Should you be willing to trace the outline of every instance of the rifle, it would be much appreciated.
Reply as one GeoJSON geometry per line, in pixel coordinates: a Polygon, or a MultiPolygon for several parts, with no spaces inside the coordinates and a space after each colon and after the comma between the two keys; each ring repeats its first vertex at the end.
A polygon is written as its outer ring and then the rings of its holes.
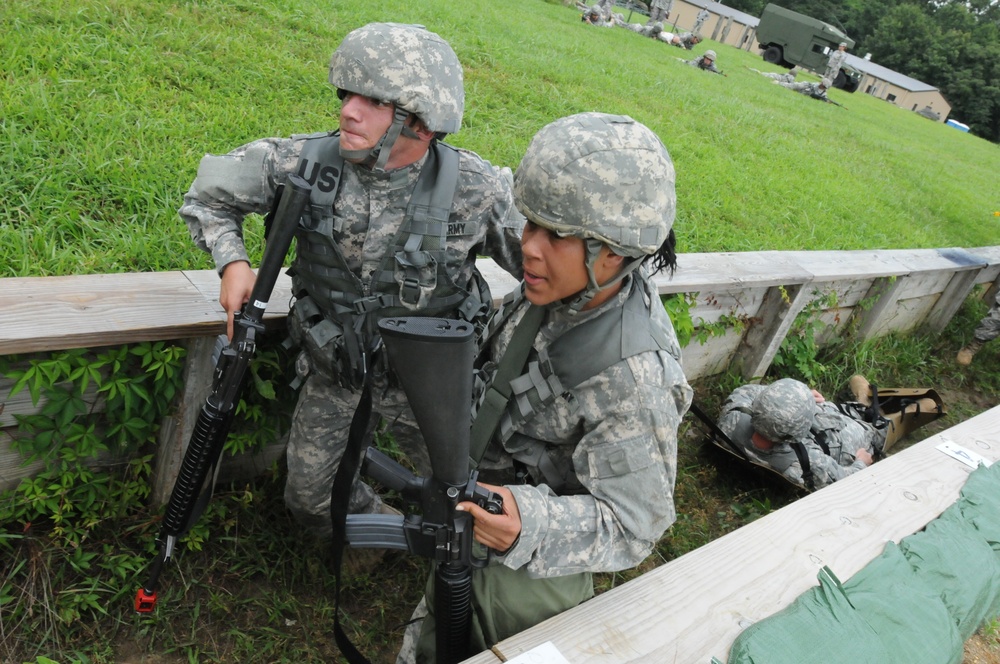
{"type": "Polygon", "coordinates": [[[134,608],[138,613],[150,613],[156,608],[158,580],[164,566],[172,557],[177,540],[189,531],[200,515],[211,496],[211,485],[205,486],[210,471],[216,467],[231,426],[234,413],[245,384],[250,362],[256,350],[257,337],[264,332],[263,315],[300,219],[309,199],[311,188],[305,179],[290,173],[286,184],[279,187],[271,210],[267,217],[267,244],[249,301],[235,314],[233,339],[228,342],[224,334],[218,338],[212,391],[203,405],[191,436],[166,509],[158,539],[161,549],[149,568],[149,581],[137,591],[134,608]]]}
{"type": "MultiPolygon", "coordinates": [[[[469,657],[472,570],[487,565],[490,554],[477,555],[471,514],[454,509],[459,502],[472,501],[494,514],[502,513],[502,497],[477,485],[478,472],[469,470],[470,420],[475,354],[474,326],[462,321],[425,317],[383,318],[377,323],[389,362],[409,402],[427,446],[432,468],[431,478],[418,477],[375,448],[368,446],[360,471],[386,487],[399,492],[405,501],[421,506],[421,515],[347,514],[343,537],[351,547],[402,549],[435,561],[435,589],[436,643],[438,664],[453,664],[469,657]]],[[[341,642],[342,633],[337,632],[338,645],[350,661],[365,661],[352,659],[353,646],[341,642]]],[[[339,530],[335,505],[335,533],[339,530]]]]}
{"type": "Polygon", "coordinates": [[[833,100],[826,96],[825,101],[832,104],[833,104],[846,110],[848,110],[845,106],[833,100]]]}

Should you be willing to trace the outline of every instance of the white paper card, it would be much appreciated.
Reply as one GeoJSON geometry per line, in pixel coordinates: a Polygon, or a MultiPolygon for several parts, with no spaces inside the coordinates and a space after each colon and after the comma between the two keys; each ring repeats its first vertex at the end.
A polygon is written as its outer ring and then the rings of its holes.
{"type": "Polygon", "coordinates": [[[936,447],[949,456],[958,460],[970,467],[974,469],[978,467],[981,462],[986,466],[990,466],[992,462],[979,454],[973,451],[959,445],[947,439],[945,442],[936,447]]]}
{"type": "Polygon", "coordinates": [[[561,654],[552,642],[546,642],[512,659],[507,660],[507,664],[570,664],[568,660],[561,654]]]}

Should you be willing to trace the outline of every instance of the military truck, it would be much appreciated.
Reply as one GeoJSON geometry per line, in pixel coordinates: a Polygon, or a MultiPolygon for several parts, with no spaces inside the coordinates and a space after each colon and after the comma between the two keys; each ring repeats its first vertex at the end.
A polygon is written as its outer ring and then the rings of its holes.
{"type": "MultiPolygon", "coordinates": [[[[761,14],[756,35],[764,61],[789,68],[797,65],[822,74],[825,70],[830,53],[838,48],[841,42],[847,43],[849,49],[853,47],[855,42],[839,29],[825,22],[773,4],[768,4],[761,14]]],[[[859,87],[863,74],[845,63],[833,82],[833,86],[853,93],[859,87]]]]}

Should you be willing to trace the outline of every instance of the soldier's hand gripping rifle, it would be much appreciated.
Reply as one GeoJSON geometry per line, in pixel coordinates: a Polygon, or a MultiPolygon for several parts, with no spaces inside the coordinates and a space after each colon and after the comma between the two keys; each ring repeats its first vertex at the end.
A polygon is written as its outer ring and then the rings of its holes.
{"type": "Polygon", "coordinates": [[[301,216],[309,199],[310,184],[293,173],[279,190],[266,224],[269,229],[266,247],[249,300],[235,316],[233,339],[227,343],[225,335],[221,336],[211,393],[202,407],[186,451],[165,512],[158,540],[160,548],[157,556],[150,565],[148,582],[136,593],[135,610],[141,613],[153,612],[156,602],[158,580],[165,564],[171,559],[177,540],[188,532],[203,510],[211,494],[209,472],[216,466],[228,434],[247,376],[250,362],[255,352],[258,338],[264,330],[263,315],[301,216]]]}
{"type": "Polygon", "coordinates": [[[382,319],[378,324],[389,362],[405,392],[427,446],[432,468],[432,478],[419,478],[373,447],[368,447],[361,472],[420,506],[422,515],[346,515],[346,541],[353,547],[399,548],[435,561],[435,596],[437,664],[453,664],[469,657],[472,569],[485,566],[489,557],[474,555],[472,515],[454,509],[459,502],[472,501],[494,514],[502,513],[502,497],[477,485],[477,471],[470,472],[470,411],[472,395],[475,342],[473,326],[466,322],[436,318],[415,317],[382,319]]]}

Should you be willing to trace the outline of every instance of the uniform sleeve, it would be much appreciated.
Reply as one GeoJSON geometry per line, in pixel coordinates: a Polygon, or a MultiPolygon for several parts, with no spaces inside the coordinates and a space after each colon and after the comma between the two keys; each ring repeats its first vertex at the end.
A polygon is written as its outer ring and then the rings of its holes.
{"type": "Polygon", "coordinates": [[[511,169],[507,167],[494,167],[487,162],[487,166],[492,169],[495,183],[494,200],[487,224],[487,232],[481,253],[491,258],[503,269],[519,280],[523,277],[522,259],[520,242],[523,229],[526,220],[515,206],[512,192],[513,176],[511,169]]]}
{"type": "Polygon", "coordinates": [[[249,143],[225,155],[205,155],[200,162],[196,178],[184,198],[179,214],[187,225],[193,240],[198,247],[211,253],[220,275],[228,263],[239,260],[249,261],[243,239],[242,223],[246,215],[252,213],[264,214],[270,209],[278,182],[282,181],[294,148],[291,139],[268,138],[249,143]]]}
{"type": "Polygon", "coordinates": [[[814,478],[814,484],[816,489],[824,487],[868,467],[861,461],[856,459],[849,465],[841,465],[837,460],[826,454],[815,445],[808,445],[808,450],[810,465],[814,478]]]}
{"type": "Polygon", "coordinates": [[[526,565],[529,576],[548,577],[584,572],[614,571],[637,566],[653,549],[654,545],[675,519],[674,497],[678,425],[693,396],[678,363],[666,352],[647,352],[622,361],[582,384],[576,391],[576,401],[584,416],[586,431],[573,452],[574,471],[588,494],[558,496],[547,486],[509,485],[522,515],[522,533],[502,563],[515,569],[526,565]]]}

